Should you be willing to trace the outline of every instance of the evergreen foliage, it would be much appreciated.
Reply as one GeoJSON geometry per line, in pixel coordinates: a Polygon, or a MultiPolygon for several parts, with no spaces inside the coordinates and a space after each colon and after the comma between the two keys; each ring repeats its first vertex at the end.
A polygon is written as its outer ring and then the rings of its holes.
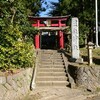
{"type": "MultiPolygon", "coordinates": [[[[86,44],[84,43],[85,41],[83,40],[88,39],[90,40],[88,41],[92,41],[91,38],[92,36],[93,38],[95,23],[95,0],[57,0],[60,2],[55,3],[57,2],[51,2],[51,7],[52,9],[49,13],[49,15],[56,16],[69,15],[70,13],[72,17],[78,17],[80,22],[80,45],[86,44]]],[[[100,14],[100,1],[98,0],[98,10],[100,14]]]]}
{"type": "Polygon", "coordinates": [[[32,43],[33,40],[32,39],[36,31],[31,25],[29,22],[28,16],[31,15],[38,15],[41,9],[42,10],[43,10],[42,5],[43,0],[0,0],[0,69],[9,70],[7,69],[18,68],[32,67],[33,63],[34,53],[34,47],[32,43]],[[28,41],[29,39],[32,40],[31,43],[28,41]],[[32,6],[35,5],[37,6],[32,6]]]}

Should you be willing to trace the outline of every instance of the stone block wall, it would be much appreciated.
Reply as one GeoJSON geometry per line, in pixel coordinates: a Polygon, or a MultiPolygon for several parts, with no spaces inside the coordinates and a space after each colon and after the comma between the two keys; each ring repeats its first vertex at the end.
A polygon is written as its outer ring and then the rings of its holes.
{"type": "Polygon", "coordinates": [[[20,100],[22,96],[23,97],[24,96],[29,92],[30,88],[31,81],[32,77],[33,69],[32,68],[28,68],[16,74],[5,76],[0,76],[0,100],[20,100]]]}
{"type": "Polygon", "coordinates": [[[98,66],[92,66],[94,67],[88,66],[83,66],[79,67],[75,66],[68,66],[68,69],[70,74],[73,78],[76,84],[76,86],[81,87],[91,92],[94,92],[98,90],[99,89],[100,91],[100,67],[98,66]]]}

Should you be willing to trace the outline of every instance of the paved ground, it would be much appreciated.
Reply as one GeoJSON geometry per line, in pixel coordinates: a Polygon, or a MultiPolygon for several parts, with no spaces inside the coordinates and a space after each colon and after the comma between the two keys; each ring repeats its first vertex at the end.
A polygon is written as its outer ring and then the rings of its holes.
{"type": "Polygon", "coordinates": [[[99,96],[98,98],[97,96],[96,99],[91,97],[94,95],[88,95],[86,92],[85,94],[80,90],[76,89],[64,88],[52,88],[48,87],[50,88],[38,88],[29,93],[23,100],[100,100],[99,96]]]}

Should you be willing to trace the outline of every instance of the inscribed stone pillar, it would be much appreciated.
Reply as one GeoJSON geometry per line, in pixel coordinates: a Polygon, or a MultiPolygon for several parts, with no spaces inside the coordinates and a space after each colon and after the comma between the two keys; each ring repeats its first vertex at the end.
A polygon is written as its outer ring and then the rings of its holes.
{"type": "Polygon", "coordinates": [[[79,57],[79,21],[77,17],[73,17],[75,18],[72,18],[71,24],[71,28],[72,38],[72,58],[78,59],[79,57]]]}

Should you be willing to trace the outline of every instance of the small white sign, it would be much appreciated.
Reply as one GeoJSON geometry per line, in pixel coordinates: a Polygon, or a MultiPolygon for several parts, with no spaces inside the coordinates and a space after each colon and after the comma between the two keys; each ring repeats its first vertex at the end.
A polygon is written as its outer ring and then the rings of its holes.
{"type": "Polygon", "coordinates": [[[79,57],[79,21],[77,17],[73,17],[75,18],[72,18],[71,24],[71,28],[72,38],[72,58],[78,59],[79,57]]]}

